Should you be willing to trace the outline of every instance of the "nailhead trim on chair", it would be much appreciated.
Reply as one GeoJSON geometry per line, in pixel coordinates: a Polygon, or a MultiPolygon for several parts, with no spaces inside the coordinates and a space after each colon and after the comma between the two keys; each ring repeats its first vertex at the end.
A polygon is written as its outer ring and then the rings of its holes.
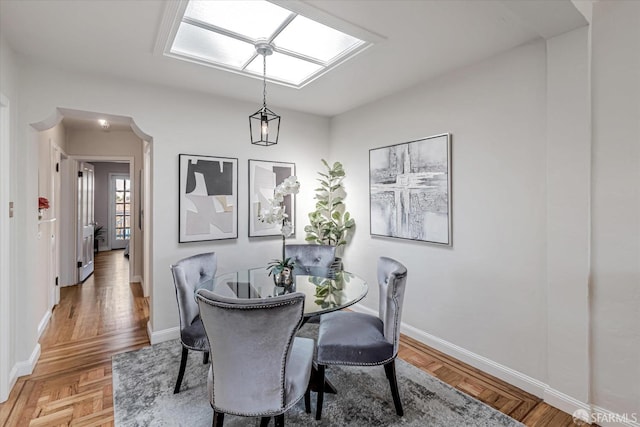
{"type": "MultiPolygon", "coordinates": [[[[285,413],[304,397],[304,394],[296,400],[285,406],[285,390],[286,374],[285,370],[286,364],[286,358],[283,358],[281,362],[280,375],[282,379],[280,396],[282,409],[274,412],[239,413],[234,411],[230,411],[212,404],[211,407],[216,411],[228,414],[249,417],[253,416],[257,417],[272,416],[279,415],[285,413]]],[[[258,308],[267,308],[269,309],[287,305],[299,304],[298,300],[289,300],[275,303],[260,305],[254,305],[250,307],[239,307],[235,304],[209,300],[205,297],[197,294],[198,300],[206,304],[224,309],[245,310],[250,310],[258,308]]],[[[282,355],[286,355],[295,338],[293,333],[282,355]]],[[[300,316],[299,316],[296,329],[299,329],[304,317],[303,309],[300,316]]],[[[304,298],[302,302],[304,307],[304,298]]],[[[215,402],[215,394],[213,399],[215,402]]],[[[211,391],[214,393],[215,389],[211,391]]]]}

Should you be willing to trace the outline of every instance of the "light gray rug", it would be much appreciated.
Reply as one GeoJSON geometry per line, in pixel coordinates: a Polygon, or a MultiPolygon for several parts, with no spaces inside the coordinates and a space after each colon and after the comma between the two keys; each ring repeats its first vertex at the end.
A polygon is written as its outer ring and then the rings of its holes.
{"type": "MultiPolygon", "coordinates": [[[[382,367],[328,367],[326,373],[338,390],[338,395],[325,394],[322,421],[315,421],[315,393],[312,393],[311,407],[312,414],[305,413],[303,399],[285,415],[285,425],[292,426],[495,426],[523,426],[517,421],[462,393],[404,361],[397,359],[396,367],[400,392],[405,414],[402,418],[396,415],[388,383],[382,367]]],[[[159,344],[136,351],[119,354],[113,357],[113,382],[115,426],[210,426],[213,412],[208,401],[206,385],[206,376],[208,365],[202,365],[202,353],[191,352],[180,394],[174,395],[173,390],[178,372],[181,350],[180,342],[176,340],[159,344]]],[[[259,425],[259,419],[226,415],[224,425],[229,427],[259,425]]],[[[317,331],[317,325],[305,325],[300,335],[311,336],[317,331]]]]}

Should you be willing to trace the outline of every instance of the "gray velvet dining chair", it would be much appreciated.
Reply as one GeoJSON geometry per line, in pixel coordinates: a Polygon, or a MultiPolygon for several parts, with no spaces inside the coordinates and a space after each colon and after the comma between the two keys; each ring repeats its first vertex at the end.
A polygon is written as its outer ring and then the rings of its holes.
{"type": "Polygon", "coordinates": [[[211,343],[211,364],[208,374],[208,393],[213,412],[213,426],[222,427],[225,414],[249,417],[262,417],[261,426],[267,426],[272,416],[276,426],[284,426],[284,414],[305,395],[305,408],[309,413],[309,381],[311,373],[315,344],[313,339],[294,337],[302,323],[305,295],[299,292],[269,298],[251,299],[240,299],[223,297],[201,288],[196,294],[204,327],[211,343]]]}
{"type": "Polygon", "coordinates": [[[289,245],[285,245],[285,258],[291,258],[294,263],[294,274],[308,274],[312,273],[314,269],[323,268],[329,269],[335,260],[335,246],[310,244],[293,244],[289,245]]]}
{"type": "Polygon", "coordinates": [[[217,257],[214,251],[188,257],[179,261],[171,267],[176,294],[180,325],[180,339],[182,347],[182,353],[179,372],[174,390],[174,394],[179,392],[186,366],[189,350],[204,352],[203,357],[203,363],[208,363],[209,353],[209,344],[199,313],[198,305],[195,299],[196,286],[202,282],[215,277],[217,269],[217,257]]]}
{"type": "Polygon", "coordinates": [[[338,311],[322,315],[319,329],[316,361],[317,365],[317,396],[316,419],[320,421],[324,396],[325,368],[328,365],[372,366],[383,365],[389,382],[397,415],[402,416],[403,411],[398,388],[395,370],[395,359],[399,349],[400,327],[407,274],[407,269],[398,261],[385,257],[380,257],[377,264],[377,278],[379,286],[379,311],[378,316],[349,311],[338,311]]]}

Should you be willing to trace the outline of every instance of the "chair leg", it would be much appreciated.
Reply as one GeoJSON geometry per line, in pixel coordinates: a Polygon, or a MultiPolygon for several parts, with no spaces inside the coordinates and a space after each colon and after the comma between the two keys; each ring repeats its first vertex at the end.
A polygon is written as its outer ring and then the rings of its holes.
{"type": "Polygon", "coordinates": [[[304,396],[305,410],[306,413],[311,413],[310,402],[310,394],[311,390],[310,386],[308,386],[304,396]]]}
{"type": "Polygon", "coordinates": [[[281,414],[274,417],[275,421],[275,427],[284,427],[284,414],[281,414]]]}
{"type": "Polygon", "coordinates": [[[260,426],[263,427],[267,427],[269,423],[271,418],[269,417],[262,417],[260,426]]]}
{"type": "Polygon", "coordinates": [[[316,385],[317,389],[316,420],[320,420],[321,418],[322,409],[324,393],[325,365],[318,364],[317,369],[317,381],[316,385]]]}
{"type": "Polygon", "coordinates": [[[209,352],[207,351],[205,351],[203,355],[203,364],[208,364],[209,360],[209,352]]]}
{"type": "Polygon", "coordinates": [[[397,415],[399,416],[403,416],[403,410],[399,394],[399,390],[398,388],[395,367],[395,359],[390,362],[384,365],[386,375],[388,379],[391,389],[393,399],[397,415]]]}
{"type": "Polygon", "coordinates": [[[177,380],[176,385],[174,389],[174,394],[175,394],[179,393],[185,370],[188,356],[188,350],[185,346],[182,349],[182,355],[180,365],[179,374],[177,380]]]}
{"type": "Polygon", "coordinates": [[[213,421],[212,426],[215,427],[221,427],[223,426],[224,418],[224,413],[220,412],[218,412],[214,410],[213,421]]]}

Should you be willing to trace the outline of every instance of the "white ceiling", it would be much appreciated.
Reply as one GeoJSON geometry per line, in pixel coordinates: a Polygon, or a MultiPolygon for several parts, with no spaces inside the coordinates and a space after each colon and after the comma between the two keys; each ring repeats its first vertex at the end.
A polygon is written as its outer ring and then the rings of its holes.
{"type": "MultiPolygon", "coordinates": [[[[322,115],[332,116],[373,101],[459,67],[464,66],[542,37],[547,38],[587,24],[570,0],[305,0],[275,1],[281,5],[294,4],[332,19],[336,18],[383,37],[380,42],[301,89],[268,84],[267,104],[276,111],[281,107],[322,115]]],[[[0,0],[0,30],[10,45],[18,54],[61,67],[93,72],[209,93],[261,104],[261,81],[256,79],[170,58],[154,53],[168,1],[150,0],[84,0],[0,0]]]]}

